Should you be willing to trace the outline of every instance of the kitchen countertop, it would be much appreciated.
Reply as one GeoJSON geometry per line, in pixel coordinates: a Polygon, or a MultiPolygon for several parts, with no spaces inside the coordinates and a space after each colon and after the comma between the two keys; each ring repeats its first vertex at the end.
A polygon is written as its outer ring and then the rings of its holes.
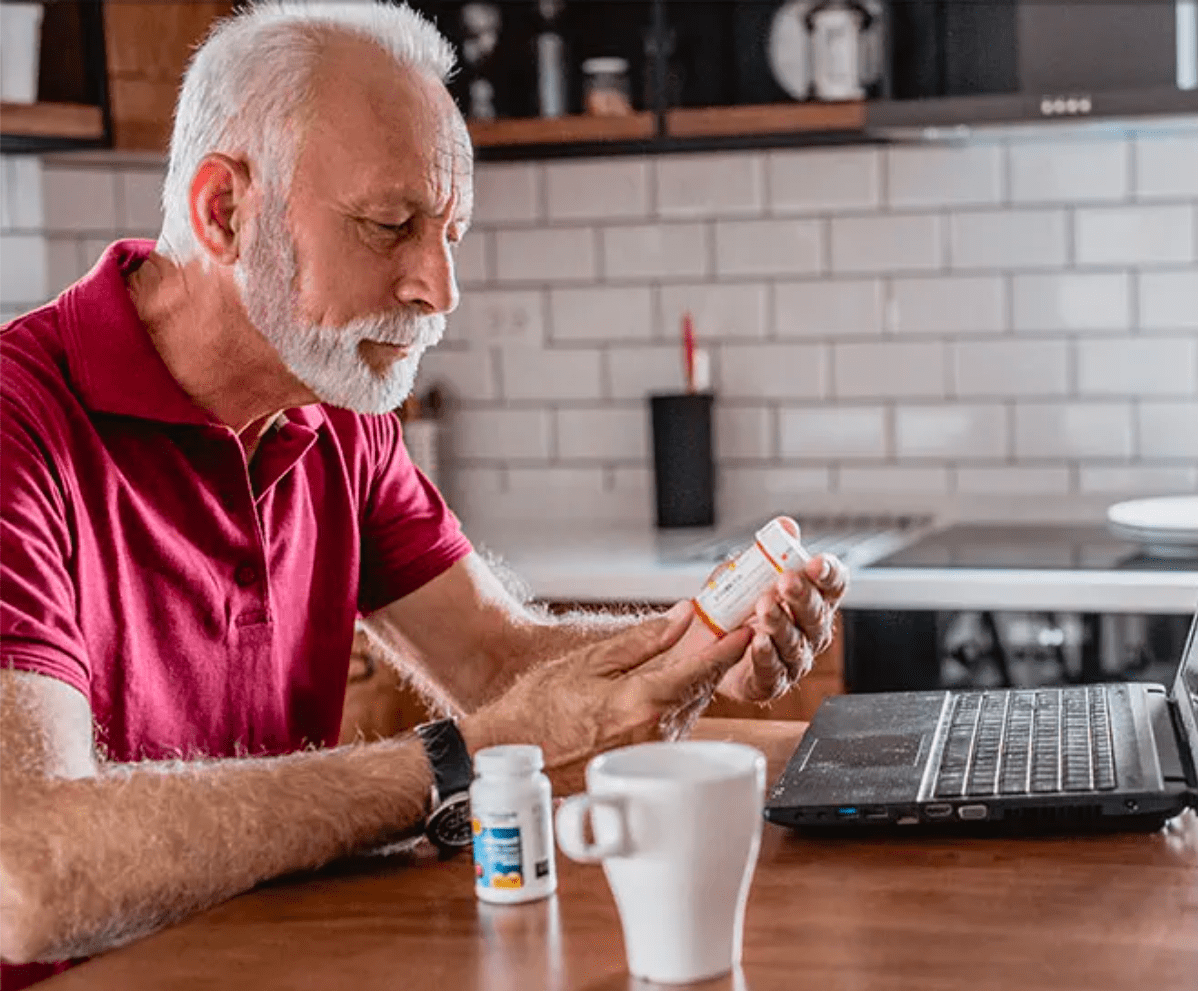
{"type": "MultiPolygon", "coordinates": [[[[750,534],[754,523],[783,510],[772,508],[714,530],[659,531],[646,523],[497,522],[466,527],[477,547],[498,554],[538,597],[559,600],[601,602],[624,601],[671,602],[694,594],[717,560],[701,552],[750,534]]],[[[1071,612],[1192,613],[1198,605],[1198,570],[1090,570],[1050,568],[870,567],[888,552],[875,546],[845,557],[853,572],[845,607],[864,609],[986,609],[1071,612]]],[[[1105,519],[1105,504],[1078,502],[973,501],[887,507],[889,513],[925,513],[930,524],[910,530],[910,538],[959,522],[1095,523],[1105,519]]],[[[878,505],[819,504],[803,497],[804,514],[877,512],[878,505]]]]}

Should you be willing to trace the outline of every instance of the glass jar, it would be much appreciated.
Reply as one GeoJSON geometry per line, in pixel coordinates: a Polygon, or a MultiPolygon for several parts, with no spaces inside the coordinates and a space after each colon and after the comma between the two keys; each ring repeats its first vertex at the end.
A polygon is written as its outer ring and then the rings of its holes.
{"type": "Polygon", "coordinates": [[[581,67],[584,77],[584,105],[587,114],[598,116],[624,116],[632,113],[628,69],[628,61],[621,57],[596,57],[584,61],[581,67]]]}

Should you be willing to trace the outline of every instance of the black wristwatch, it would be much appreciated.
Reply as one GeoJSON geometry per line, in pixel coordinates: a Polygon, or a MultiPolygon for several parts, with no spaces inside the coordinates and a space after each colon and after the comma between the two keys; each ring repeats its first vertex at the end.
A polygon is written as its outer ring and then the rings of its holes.
{"type": "Polygon", "coordinates": [[[454,719],[445,719],[418,725],[415,730],[423,745],[434,774],[434,781],[430,811],[425,824],[425,834],[443,853],[452,853],[472,846],[473,834],[468,790],[473,777],[473,765],[464,741],[454,719]]]}

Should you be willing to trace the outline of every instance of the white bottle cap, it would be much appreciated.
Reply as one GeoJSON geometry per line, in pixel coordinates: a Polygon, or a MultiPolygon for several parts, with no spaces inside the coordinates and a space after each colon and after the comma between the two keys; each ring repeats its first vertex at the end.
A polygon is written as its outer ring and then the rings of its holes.
{"type": "Polygon", "coordinates": [[[756,539],[761,548],[775,566],[784,571],[798,571],[811,557],[800,542],[801,532],[799,525],[790,517],[780,516],[773,519],[756,533],[756,539]]]}
{"type": "Polygon", "coordinates": [[[535,745],[502,745],[479,750],[474,757],[474,770],[477,775],[522,776],[535,773],[541,770],[544,763],[541,748],[535,745]]]}

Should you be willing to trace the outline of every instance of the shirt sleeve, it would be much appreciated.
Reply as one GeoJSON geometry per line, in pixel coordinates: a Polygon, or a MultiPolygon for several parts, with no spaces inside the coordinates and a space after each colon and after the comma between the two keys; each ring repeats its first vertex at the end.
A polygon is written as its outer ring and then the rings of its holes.
{"type": "Polygon", "coordinates": [[[456,517],[430,480],[413,464],[403,443],[399,417],[389,415],[373,418],[371,425],[377,459],[374,478],[362,518],[362,573],[359,594],[359,610],[365,615],[406,595],[435,578],[473,550],[456,517]]]}
{"type": "Polygon", "coordinates": [[[71,685],[90,699],[90,665],[82,632],[76,619],[76,592],[69,567],[73,545],[62,483],[47,449],[29,417],[19,408],[11,395],[0,400],[0,553],[0,665],[52,676],[71,685]]]}

